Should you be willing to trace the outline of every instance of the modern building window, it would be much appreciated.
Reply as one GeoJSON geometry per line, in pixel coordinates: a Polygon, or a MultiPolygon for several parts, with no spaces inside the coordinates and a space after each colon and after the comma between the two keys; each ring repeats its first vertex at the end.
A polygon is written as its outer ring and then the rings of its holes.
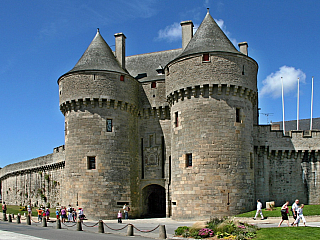
{"type": "Polygon", "coordinates": [[[240,108],[236,108],[236,122],[240,123],[241,122],[240,113],[240,108]]]}
{"type": "Polygon", "coordinates": [[[124,81],[124,75],[121,75],[120,77],[120,81],[124,81]]]}
{"type": "Polygon", "coordinates": [[[192,167],[192,153],[188,153],[187,155],[186,153],[186,167],[192,167]]]}
{"type": "Polygon", "coordinates": [[[106,126],[107,132],[112,132],[112,119],[107,119],[106,123],[107,125],[106,126]]]}
{"type": "Polygon", "coordinates": [[[156,82],[152,82],[151,84],[151,88],[156,88],[156,82]]]}
{"type": "Polygon", "coordinates": [[[88,169],[92,170],[90,169],[96,169],[96,157],[88,157],[88,169]]]}
{"type": "Polygon", "coordinates": [[[178,112],[175,112],[175,118],[174,119],[175,123],[174,121],[175,127],[177,127],[179,126],[179,117],[178,112]]]}
{"type": "Polygon", "coordinates": [[[210,54],[206,53],[204,55],[203,53],[202,61],[207,62],[209,61],[209,55],[210,54]]]}

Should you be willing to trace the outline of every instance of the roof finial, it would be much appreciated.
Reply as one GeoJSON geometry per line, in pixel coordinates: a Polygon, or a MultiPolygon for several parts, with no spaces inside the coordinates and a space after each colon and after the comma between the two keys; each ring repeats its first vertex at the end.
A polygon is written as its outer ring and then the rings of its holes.
{"type": "Polygon", "coordinates": [[[99,33],[99,28],[97,28],[97,33],[99,33]]]}
{"type": "Polygon", "coordinates": [[[207,13],[209,13],[209,8],[207,8],[207,13]]]}

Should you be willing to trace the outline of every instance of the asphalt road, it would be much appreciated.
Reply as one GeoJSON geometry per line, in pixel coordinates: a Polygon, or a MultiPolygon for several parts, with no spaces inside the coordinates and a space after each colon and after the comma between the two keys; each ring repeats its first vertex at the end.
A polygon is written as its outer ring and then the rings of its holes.
{"type": "Polygon", "coordinates": [[[89,232],[85,231],[78,231],[66,229],[55,229],[52,227],[43,227],[30,225],[11,223],[0,221],[0,240],[11,240],[15,239],[24,240],[36,240],[40,239],[57,240],[65,239],[72,240],[105,240],[118,240],[127,239],[144,240],[151,239],[146,237],[138,236],[127,236],[123,235],[106,233],[102,234],[89,232]]]}

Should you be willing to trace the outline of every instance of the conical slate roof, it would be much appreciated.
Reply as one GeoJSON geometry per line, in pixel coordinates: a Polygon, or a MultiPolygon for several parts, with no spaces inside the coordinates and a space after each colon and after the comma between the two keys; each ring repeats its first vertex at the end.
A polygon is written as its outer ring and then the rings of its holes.
{"type": "Polygon", "coordinates": [[[80,71],[88,70],[113,71],[113,72],[126,73],[126,71],[122,68],[117,60],[114,55],[112,51],[100,34],[99,29],[98,29],[96,34],[94,38],[89,46],[82,56],[73,69],[68,72],[69,73],[80,71]]]}
{"type": "Polygon", "coordinates": [[[214,20],[208,11],[204,19],[195,34],[179,57],[179,58],[185,56],[198,53],[211,52],[217,51],[219,52],[223,52],[240,53],[234,46],[214,20]]]}

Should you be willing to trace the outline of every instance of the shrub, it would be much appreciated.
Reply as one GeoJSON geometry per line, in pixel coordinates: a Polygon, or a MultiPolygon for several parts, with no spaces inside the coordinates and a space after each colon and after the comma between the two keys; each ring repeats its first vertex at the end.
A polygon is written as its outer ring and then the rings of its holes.
{"type": "Polygon", "coordinates": [[[185,226],[181,226],[183,227],[178,227],[175,231],[175,235],[178,236],[180,236],[189,231],[189,227],[185,226]]]}

